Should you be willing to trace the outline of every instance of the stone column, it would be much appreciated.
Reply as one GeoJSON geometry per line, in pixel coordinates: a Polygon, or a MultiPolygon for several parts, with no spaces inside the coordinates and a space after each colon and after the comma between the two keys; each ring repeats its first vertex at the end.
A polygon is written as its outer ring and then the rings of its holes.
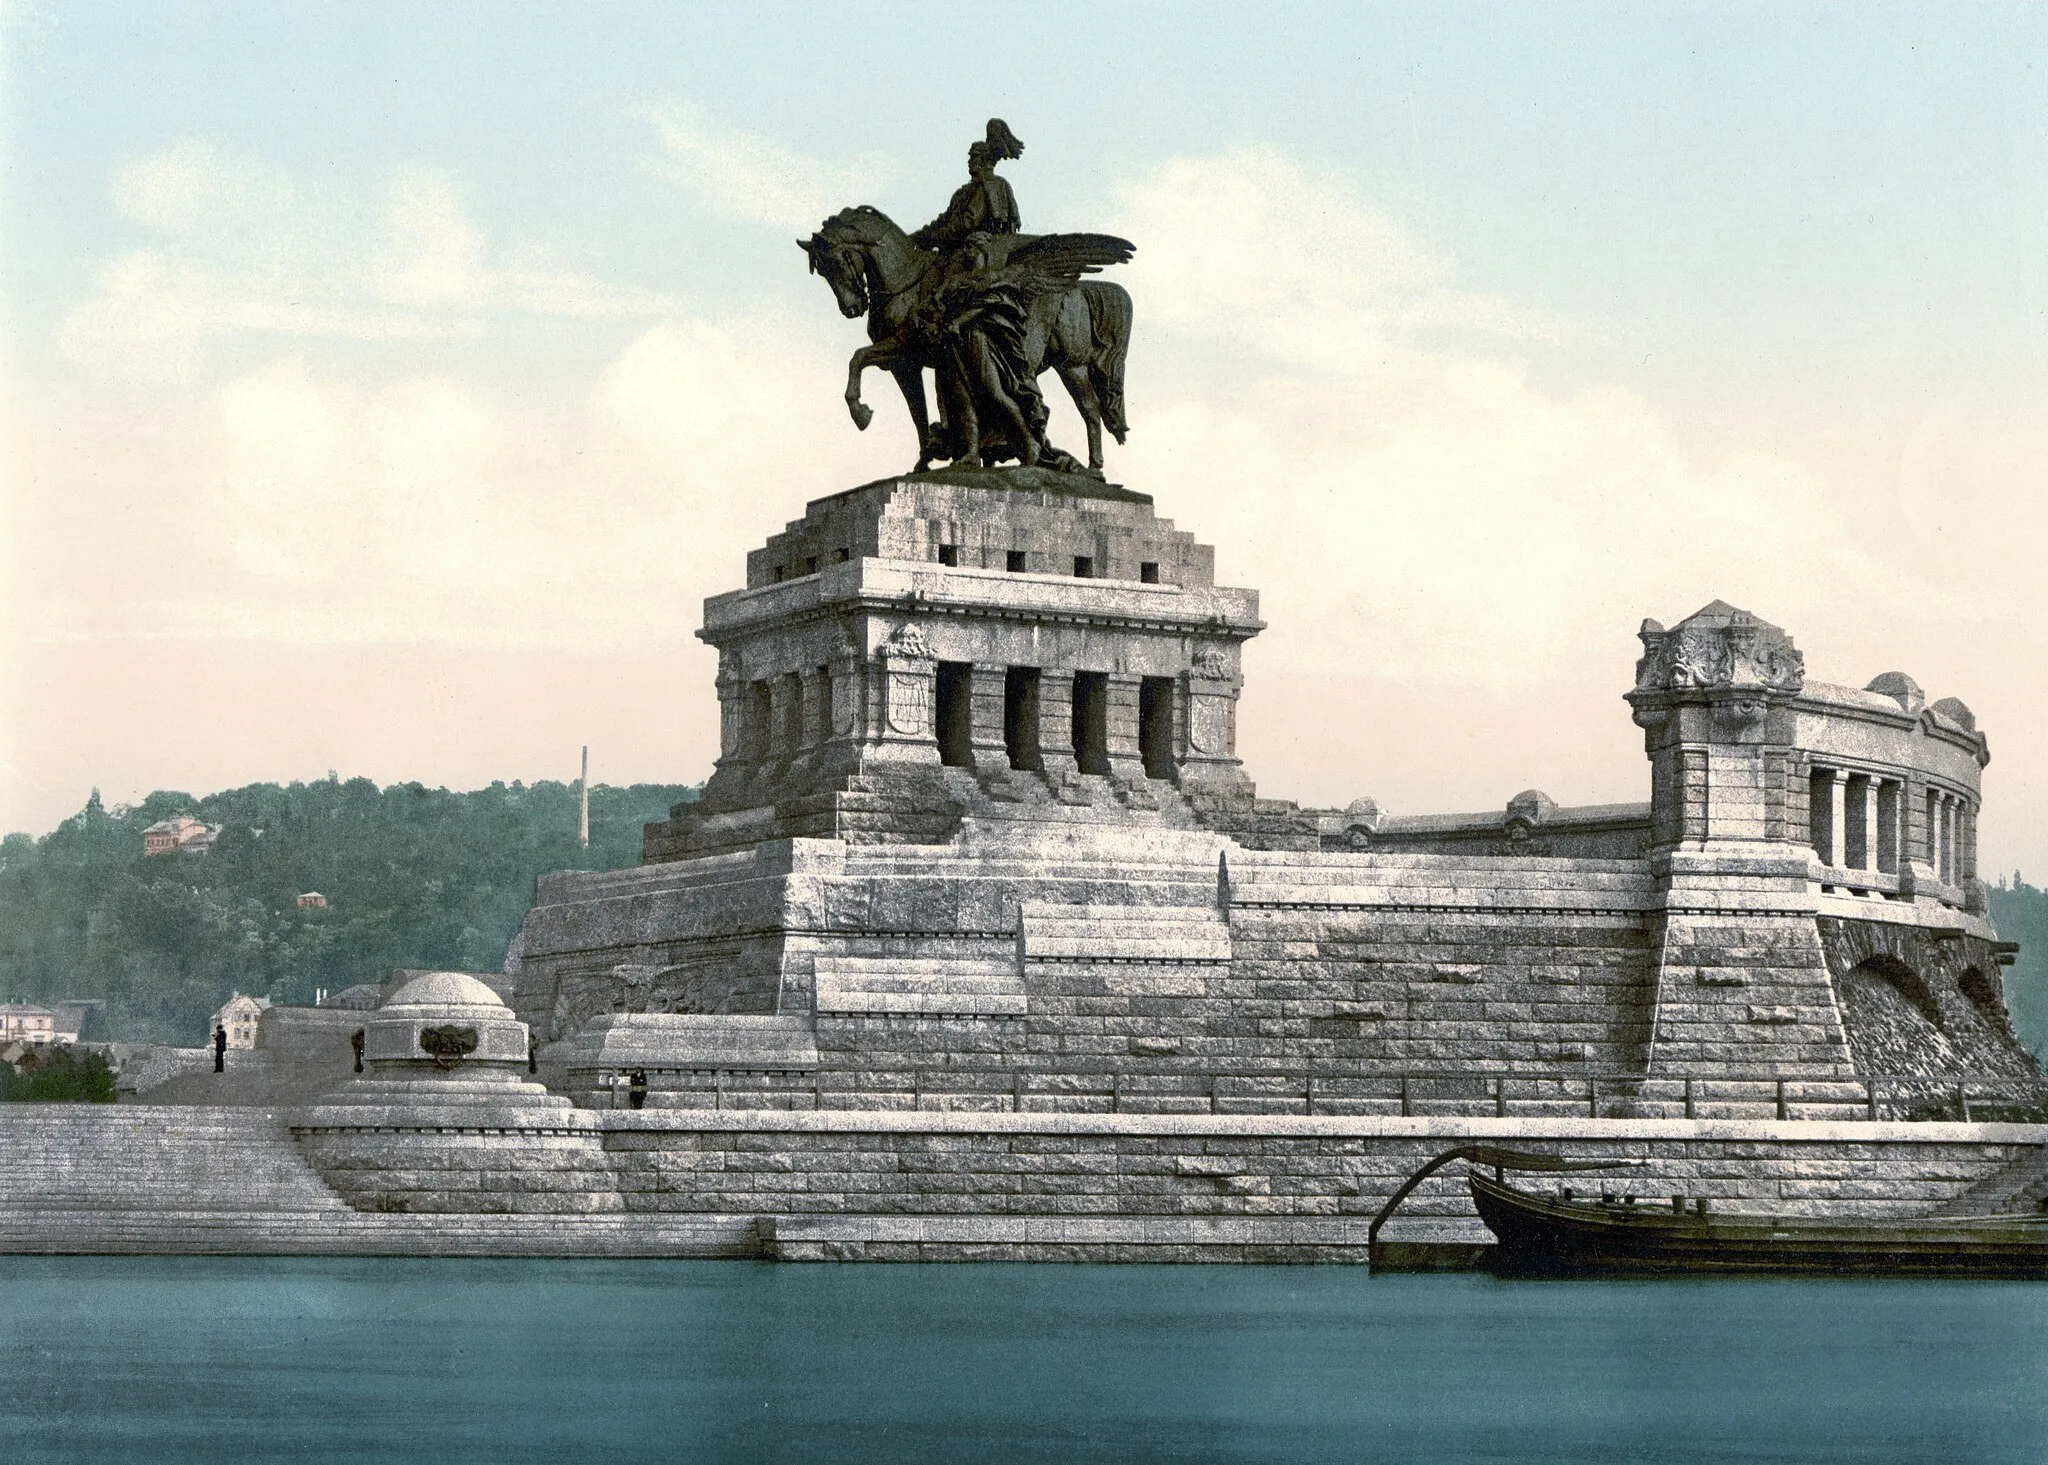
{"type": "Polygon", "coordinates": [[[1078,763],[1074,753],[1072,735],[1073,701],[1073,674],[1071,670],[1048,667],[1041,672],[1039,687],[1039,714],[1037,735],[1043,774],[1053,779],[1078,773],[1078,763]]]}
{"type": "Polygon", "coordinates": [[[975,661],[970,671],[970,745],[975,773],[983,775],[1006,773],[1010,767],[1005,735],[1005,698],[1007,666],[975,661]]]}
{"type": "Polygon", "coordinates": [[[1966,800],[1959,805],[1958,822],[1957,866],[1958,884],[1966,886],[1977,878],[1976,853],[1976,827],[1974,807],[1966,800]]]}
{"type": "Polygon", "coordinates": [[[1127,781],[1144,781],[1145,775],[1139,739],[1141,678],[1112,672],[1107,679],[1107,753],[1111,776],[1127,781]]]}
{"type": "Polygon", "coordinates": [[[1830,848],[1826,864],[1836,868],[1848,868],[1847,790],[1849,774],[1842,770],[1830,770],[1831,777],[1830,800],[1830,848]]]}
{"type": "Polygon", "coordinates": [[[1954,803],[1953,796],[1944,791],[1938,795],[1939,801],[1938,812],[1939,851],[1938,874],[1942,884],[1953,886],[1956,882],[1954,876],[1954,803]]]}
{"type": "Polygon", "coordinates": [[[801,746],[807,750],[819,748],[830,738],[830,686],[831,676],[829,666],[809,667],[800,673],[800,695],[802,711],[801,746]]]}
{"type": "Polygon", "coordinates": [[[828,664],[830,672],[829,742],[860,744],[873,734],[868,724],[867,708],[876,694],[871,686],[871,664],[849,637],[839,641],[828,664]]]}
{"type": "Polygon", "coordinates": [[[802,684],[800,674],[790,673],[774,678],[770,684],[770,726],[768,742],[769,758],[774,761],[786,761],[795,757],[801,750],[803,715],[802,684]]]}
{"type": "Polygon", "coordinates": [[[1878,781],[1873,775],[1857,775],[1850,790],[1859,804],[1852,825],[1859,836],[1851,853],[1853,868],[1874,872],[1878,869],[1878,781]]]}
{"type": "Polygon", "coordinates": [[[1909,776],[1902,786],[1900,796],[1901,874],[1932,876],[1931,829],[1927,807],[1927,789],[1924,783],[1909,776]]]}

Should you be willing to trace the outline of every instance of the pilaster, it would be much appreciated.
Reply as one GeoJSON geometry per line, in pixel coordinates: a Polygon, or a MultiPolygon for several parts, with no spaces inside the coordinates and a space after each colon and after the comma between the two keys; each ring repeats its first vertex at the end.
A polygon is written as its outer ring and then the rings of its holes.
{"type": "Polygon", "coordinates": [[[877,655],[880,705],[868,752],[878,761],[938,764],[935,722],[937,660],[921,627],[914,623],[903,624],[884,641],[877,655]]]}
{"type": "Polygon", "coordinates": [[[1041,671],[1039,683],[1039,714],[1036,734],[1038,742],[1042,771],[1053,782],[1079,772],[1072,739],[1073,701],[1073,672],[1067,669],[1048,667],[1041,671]]]}

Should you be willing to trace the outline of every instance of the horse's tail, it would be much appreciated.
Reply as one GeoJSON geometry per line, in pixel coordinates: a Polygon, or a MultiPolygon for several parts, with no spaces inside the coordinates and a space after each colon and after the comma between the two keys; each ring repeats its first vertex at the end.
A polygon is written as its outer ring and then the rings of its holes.
{"type": "Polygon", "coordinates": [[[1103,421],[1119,444],[1124,442],[1128,431],[1124,389],[1125,364],[1133,318],[1132,298],[1122,286],[1110,281],[1090,280],[1082,282],[1082,292],[1088,304],[1094,347],[1086,368],[1101,407],[1103,421]]]}

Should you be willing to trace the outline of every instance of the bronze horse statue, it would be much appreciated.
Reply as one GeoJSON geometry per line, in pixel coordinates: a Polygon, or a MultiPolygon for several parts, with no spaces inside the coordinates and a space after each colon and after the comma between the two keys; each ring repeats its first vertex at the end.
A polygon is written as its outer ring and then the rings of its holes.
{"type": "Polygon", "coordinates": [[[797,241],[814,273],[824,276],[846,318],[867,317],[870,342],[850,357],[845,399],[856,427],[866,430],[873,412],[860,396],[864,370],[876,366],[895,376],[915,425],[921,450],[915,471],[925,471],[936,457],[978,468],[985,458],[1007,457],[1080,472],[1081,464],[1045,443],[1035,379],[1048,368],[1057,373],[1088,426],[1088,473],[1101,477],[1103,427],[1122,444],[1126,435],[1123,374],[1132,319],[1130,294],[1116,283],[1080,278],[1131,256],[1133,245],[1111,236],[1088,234],[978,236],[970,269],[964,270],[916,244],[880,210],[858,205],[830,217],[810,239],[797,241]],[[930,419],[922,373],[934,369],[942,417],[936,428],[930,419]]]}

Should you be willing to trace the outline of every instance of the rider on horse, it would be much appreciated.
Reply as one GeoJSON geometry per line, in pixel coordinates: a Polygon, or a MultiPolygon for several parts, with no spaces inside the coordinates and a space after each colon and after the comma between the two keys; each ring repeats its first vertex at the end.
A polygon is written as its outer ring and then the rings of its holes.
{"type": "Polygon", "coordinates": [[[943,214],[910,237],[917,246],[939,253],[938,281],[920,325],[935,350],[949,358],[956,380],[940,384],[942,417],[933,446],[945,455],[979,463],[985,449],[1029,463],[1038,461],[1049,413],[1024,349],[1028,303],[1003,273],[1002,263],[1022,223],[1010,184],[995,173],[996,162],[1020,157],[1024,147],[1001,119],[990,119],[985,138],[971,144],[968,155],[970,181],[956,190],[943,214]],[[994,421],[984,421],[975,401],[993,410],[994,421]]]}
{"type": "Polygon", "coordinates": [[[1020,158],[1025,147],[1000,118],[988,121],[985,138],[970,145],[968,156],[970,181],[956,190],[943,214],[910,237],[920,247],[948,255],[972,233],[1006,235],[1019,233],[1022,222],[1010,183],[994,172],[997,162],[1020,158]]]}

